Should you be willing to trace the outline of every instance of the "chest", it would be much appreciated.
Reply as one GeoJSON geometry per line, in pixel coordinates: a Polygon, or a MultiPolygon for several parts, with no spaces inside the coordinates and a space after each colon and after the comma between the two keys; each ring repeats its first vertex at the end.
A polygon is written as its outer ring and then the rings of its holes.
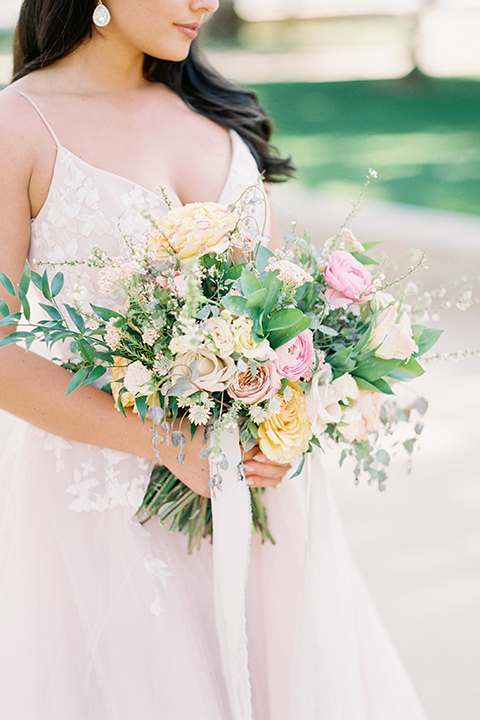
{"type": "Polygon", "coordinates": [[[75,108],[54,114],[54,121],[50,123],[56,138],[50,137],[46,128],[42,127],[30,189],[33,218],[38,215],[47,198],[55,169],[57,150],[56,143],[86,165],[107,173],[125,178],[153,193],[158,193],[159,186],[163,186],[174,205],[192,202],[218,200],[225,184],[232,164],[233,149],[231,135],[226,129],[178,104],[166,105],[165,112],[159,112],[158,102],[150,116],[147,109],[121,112],[116,108],[103,107],[96,113],[94,108],[78,107],[78,113],[86,122],[75,121],[75,108]],[[88,122],[93,115],[94,121],[88,122]]]}

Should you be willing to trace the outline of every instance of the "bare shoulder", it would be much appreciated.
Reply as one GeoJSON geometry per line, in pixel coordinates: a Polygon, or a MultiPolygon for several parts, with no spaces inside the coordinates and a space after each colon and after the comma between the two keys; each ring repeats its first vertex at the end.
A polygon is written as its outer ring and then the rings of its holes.
{"type": "Polygon", "coordinates": [[[38,121],[35,116],[35,111],[24,97],[14,90],[14,84],[0,91],[0,164],[4,166],[14,158],[16,171],[31,172],[35,155],[35,150],[38,145],[39,133],[38,121]]]}

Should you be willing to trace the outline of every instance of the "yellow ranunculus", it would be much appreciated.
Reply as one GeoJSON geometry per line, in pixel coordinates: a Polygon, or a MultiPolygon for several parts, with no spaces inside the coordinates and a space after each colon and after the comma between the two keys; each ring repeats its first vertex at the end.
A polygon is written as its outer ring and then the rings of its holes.
{"type": "Polygon", "coordinates": [[[291,383],[281,397],[281,407],[279,412],[261,423],[258,429],[260,450],[270,460],[281,463],[289,463],[307,450],[312,434],[310,423],[307,414],[304,393],[299,383],[291,383]]]}
{"type": "Polygon", "coordinates": [[[231,233],[238,224],[239,218],[237,213],[228,211],[222,204],[207,202],[205,203],[191,203],[181,207],[173,208],[157,222],[155,227],[149,233],[147,238],[148,248],[148,255],[151,260],[166,260],[169,256],[169,252],[173,252],[181,259],[192,258],[210,252],[221,253],[229,247],[231,233]]]}

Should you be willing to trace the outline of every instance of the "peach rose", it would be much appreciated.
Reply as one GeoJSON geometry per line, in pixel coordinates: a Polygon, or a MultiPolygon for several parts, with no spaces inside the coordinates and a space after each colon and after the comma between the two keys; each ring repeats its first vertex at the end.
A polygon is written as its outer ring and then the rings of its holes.
{"type": "Polygon", "coordinates": [[[281,380],[274,365],[270,360],[264,364],[256,366],[256,376],[252,375],[250,368],[244,372],[237,372],[227,389],[228,394],[234,399],[240,400],[246,404],[254,404],[271,398],[277,393],[281,386],[281,380]]]}
{"type": "Polygon", "coordinates": [[[297,381],[310,369],[315,359],[315,355],[313,343],[313,335],[311,330],[307,329],[287,343],[281,346],[275,350],[276,357],[273,361],[277,370],[281,377],[285,377],[292,381],[297,381]]]}
{"type": "Polygon", "coordinates": [[[342,420],[345,424],[338,427],[339,432],[350,442],[365,440],[370,432],[376,431],[381,426],[381,409],[384,401],[384,397],[381,393],[359,390],[358,400],[349,407],[345,409],[342,420]]]}
{"type": "Polygon", "coordinates": [[[159,261],[167,259],[172,251],[181,259],[196,257],[209,252],[221,253],[229,247],[230,235],[235,228],[239,220],[238,214],[230,211],[220,204],[208,202],[206,203],[191,203],[181,207],[176,207],[172,209],[157,222],[154,228],[147,235],[147,250],[149,259],[153,261],[159,261]]]}
{"type": "Polygon", "coordinates": [[[192,371],[190,367],[194,362],[198,376],[193,383],[182,395],[189,396],[200,390],[211,392],[223,391],[230,382],[235,370],[235,364],[231,358],[222,358],[215,354],[203,349],[198,349],[189,351],[183,354],[177,355],[172,372],[172,379],[174,383],[182,377],[190,379],[192,371]]]}
{"type": "Polygon", "coordinates": [[[374,288],[370,272],[347,251],[338,250],[330,256],[323,274],[328,287],[325,294],[330,305],[335,308],[353,304],[360,305],[371,299],[374,288]]]}
{"type": "Polygon", "coordinates": [[[280,411],[260,424],[258,428],[260,450],[269,459],[275,462],[289,463],[307,450],[312,434],[310,423],[307,414],[304,393],[298,382],[288,386],[285,391],[280,397],[281,401],[280,411]]]}

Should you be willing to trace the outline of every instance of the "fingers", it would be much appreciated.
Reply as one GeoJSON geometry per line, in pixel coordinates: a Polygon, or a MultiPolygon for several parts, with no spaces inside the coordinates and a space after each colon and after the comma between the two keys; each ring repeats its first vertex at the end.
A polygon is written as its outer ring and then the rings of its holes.
{"type": "Polygon", "coordinates": [[[265,458],[261,460],[257,460],[257,454],[254,460],[248,460],[245,464],[245,471],[246,483],[251,487],[275,487],[280,484],[284,476],[291,467],[289,464],[281,464],[272,462],[265,458]]]}

